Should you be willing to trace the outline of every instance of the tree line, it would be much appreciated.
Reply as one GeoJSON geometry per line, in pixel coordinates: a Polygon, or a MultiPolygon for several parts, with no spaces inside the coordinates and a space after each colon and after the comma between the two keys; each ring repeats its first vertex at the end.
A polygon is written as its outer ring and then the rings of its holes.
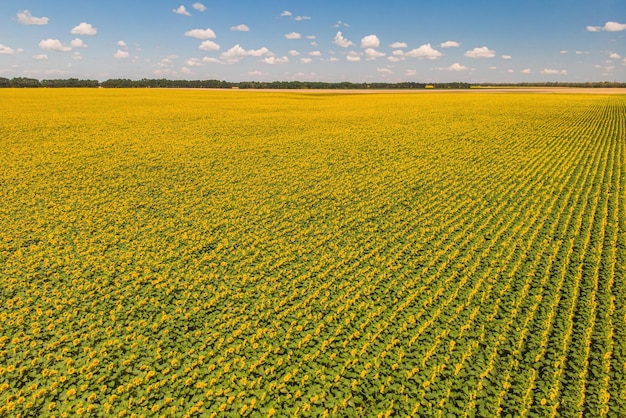
{"type": "Polygon", "coordinates": [[[16,77],[11,79],[0,77],[0,88],[71,88],[75,87],[90,88],[202,88],[229,89],[403,89],[403,90],[432,88],[437,89],[468,89],[474,87],[578,87],[589,88],[626,87],[626,83],[612,82],[564,82],[516,83],[468,83],[464,82],[430,83],[409,82],[389,83],[382,82],[368,83],[336,82],[278,81],[266,82],[258,81],[230,82],[222,80],[193,80],[143,79],[138,80],[124,79],[111,79],[101,82],[97,80],[83,80],[74,78],[42,80],[24,77],[16,77]]]}

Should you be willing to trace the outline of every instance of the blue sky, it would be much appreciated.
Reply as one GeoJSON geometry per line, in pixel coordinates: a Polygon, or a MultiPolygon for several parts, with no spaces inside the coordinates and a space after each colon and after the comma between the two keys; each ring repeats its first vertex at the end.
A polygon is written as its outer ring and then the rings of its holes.
{"type": "Polygon", "coordinates": [[[0,2],[0,77],[67,78],[72,77],[105,80],[111,78],[145,78],[245,80],[295,80],[373,82],[378,81],[393,82],[406,81],[429,82],[462,81],[472,82],[579,81],[626,81],[626,0],[359,0],[203,0],[199,2],[182,0],[80,0],[18,0],[0,2]]]}

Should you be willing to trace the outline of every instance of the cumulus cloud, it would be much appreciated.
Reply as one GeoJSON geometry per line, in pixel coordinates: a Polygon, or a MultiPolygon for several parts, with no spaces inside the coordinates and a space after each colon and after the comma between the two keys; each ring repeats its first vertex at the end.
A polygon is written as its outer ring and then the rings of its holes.
{"type": "Polygon", "coordinates": [[[75,27],[71,30],[71,34],[87,36],[93,36],[97,34],[97,29],[95,28],[90,24],[85,22],[81,22],[80,24],[75,27]]]}
{"type": "Polygon", "coordinates": [[[467,57],[472,58],[491,58],[495,56],[495,51],[488,48],[489,47],[484,46],[482,47],[477,47],[472,50],[470,50],[466,51],[464,55],[467,57]]]}
{"type": "Polygon", "coordinates": [[[119,50],[119,48],[113,56],[117,59],[121,59],[128,58],[129,56],[129,52],[127,51],[119,50]]]}
{"type": "Polygon", "coordinates": [[[283,17],[288,17],[292,16],[292,13],[290,11],[286,10],[282,12],[280,16],[283,17]]]}
{"type": "Polygon", "coordinates": [[[270,65],[279,64],[283,64],[289,62],[289,58],[285,56],[281,57],[269,56],[260,61],[262,62],[270,65]]]}
{"type": "Polygon", "coordinates": [[[587,51],[575,51],[575,54],[578,55],[585,55],[590,53],[587,51]]]}
{"type": "Polygon", "coordinates": [[[23,10],[25,11],[18,12],[17,15],[18,22],[25,25],[47,25],[49,21],[49,17],[34,17],[29,10],[23,10]]]}
{"type": "Polygon", "coordinates": [[[508,55],[502,55],[501,58],[507,60],[513,59],[512,58],[512,56],[508,55]]]}
{"type": "Polygon", "coordinates": [[[223,62],[216,58],[212,57],[204,57],[202,60],[203,63],[210,63],[223,64],[223,62]]]}
{"type": "Polygon", "coordinates": [[[75,38],[70,42],[70,46],[73,48],[87,48],[87,46],[81,39],[77,38],[75,38]]]}
{"type": "Polygon", "coordinates": [[[192,7],[196,10],[200,12],[203,12],[207,10],[206,6],[203,4],[199,2],[195,2],[192,7]]]}
{"type": "Polygon", "coordinates": [[[289,50],[288,53],[292,56],[296,56],[300,55],[300,52],[296,50],[289,50]]]}
{"type": "Polygon", "coordinates": [[[391,48],[407,48],[407,43],[403,42],[395,42],[390,45],[391,48]]]}
{"type": "Polygon", "coordinates": [[[436,59],[442,56],[440,52],[433,48],[430,43],[423,45],[404,54],[409,57],[416,58],[436,59]]]}
{"type": "Polygon", "coordinates": [[[619,54],[615,53],[610,53],[610,56],[608,56],[612,59],[621,59],[621,56],[619,54]]]}
{"type": "Polygon", "coordinates": [[[377,72],[385,74],[393,74],[393,71],[391,69],[387,68],[377,68],[377,72]]]}
{"type": "Polygon", "coordinates": [[[376,35],[372,34],[373,35],[368,35],[362,38],[361,41],[361,48],[378,48],[380,45],[380,41],[378,37],[376,35]]]}
{"type": "Polygon", "coordinates": [[[216,33],[215,35],[214,31],[209,28],[205,29],[195,29],[185,32],[184,35],[185,36],[193,37],[194,38],[203,40],[208,39],[212,39],[216,38],[216,33]]]}
{"type": "Polygon", "coordinates": [[[394,55],[386,57],[388,58],[386,59],[391,62],[397,62],[405,60],[405,57],[401,56],[397,56],[394,55]]]}
{"type": "Polygon", "coordinates": [[[199,49],[206,51],[215,51],[220,50],[221,46],[216,43],[212,41],[208,40],[207,40],[205,41],[204,41],[200,44],[199,49]]]}
{"type": "Polygon", "coordinates": [[[127,47],[127,45],[125,41],[124,40],[120,40],[115,44],[118,46],[123,47],[127,47]]]}
{"type": "Polygon", "coordinates": [[[531,69],[529,68],[525,69],[522,69],[520,72],[524,74],[531,74],[531,69]]]}
{"type": "Polygon", "coordinates": [[[346,48],[351,46],[355,44],[354,43],[343,37],[342,32],[338,31],[334,38],[334,39],[333,43],[341,47],[346,48]]]}
{"type": "Polygon", "coordinates": [[[567,50],[561,50],[560,53],[563,54],[568,54],[569,51],[567,50]]]}
{"type": "Polygon", "coordinates": [[[186,9],[184,5],[181,5],[177,8],[173,9],[173,12],[177,14],[187,16],[191,16],[191,15],[186,9]]]}
{"type": "Polygon", "coordinates": [[[236,26],[232,26],[230,29],[231,31],[235,31],[246,32],[250,31],[250,29],[247,25],[243,24],[240,24],[236,26]]]}
{"type": "Polygon", "coordinates": [[[354,51],[350,51],[346,57],[347,61],[354,62],[360,61],[361,59],[360,55],[359,53],[354,51]]]}
{"type": "Polygon", "coordinates": [[[377,58],[384,57],[386,54],[376,50],[377,49],[371,48],[366,48],[364,52],[367,57],[368,60],[373,60],[377,58]]]}
{"type": "Polygon", "coordinates": [[[417,70],[412,69],[408,69],[405,71],[405,75],[408,76],[413,76],[417,75],[417,70]]]}
{"type": "Polygon", "coordinates": [[[298,16],[294,17],[295,22],[296,21],[300,21],[311,20],[311,17],[307,16],[298,16]]]}
{"type": "Polygon", "coordinates": [[[331,57],[327,60],[330,62],[338,62],[339,60],[339,58],[335,57],[331,57]]]}
{"type": "Polygon", "coordinates": [[[443,42],[440,45],[440,47],[445,48],[459,47],[460,45],[460,43],[456,41],[452,41],[451,40],[443,42]]]}
{"type": "Polygon", "coordinates": [[[316,50],[317,51],[313,51],[309,52],[309,55],[314,56],[321,56],[321,52],[316,50]]]}
{"type": "Polygon", "coordinates": [[[243,58],[247,56],[251,56],[258,57],[265,55],[269,55],[270,51],[265,47],[255,50],[246,50],[238,44],[237,44],[231,48],[227,51],[221,54],[221,57],[231,63],[237,62],[243,58]]]}
{"type": "Polygon", "coordinates": [[[310,58],[301,58],[300,61],[302,64],[308,64],[312,62],[312,59],[310,58]]]}
{"type": "MultiPolygon", "coordinates": [[[[39,61],[46,60],[48,59],[48,56],[45,54],[40,54],[36,55],[33,55],[32,58],[39,61]]],[[[2,49],[2,45],[0,45],[0,50],[2,49]]]]}
{"type": "Polygon", "coordinates": [[[448,67],[442,68],[440,68],[441,70],[457,72],[463,71],[467,71],[469,68],[457,62],[453,64],[448,67]]]}
{"type": "Polygon", "coordinates": [[[563,69],[564,70],[551,69],[545,68],[545,69],[540,71],[541,74],[544,75],[567,75],[567,71],[563,69]]]}
{"type": "Polygon", "coordinates": [[[592,32],[608,31],[609,32],[618,32],[626,30],[626,24],[611,21],[607,21],[604,26],[588,26],[586,27],[587,31],[592,32]]]}
{"type": "Polygon", "coordinates": [[[284,35],[285,38],[290,40],[301,39],[301,34],[296,32],[292,32],[284,35]]]}
{"type": "Polygon", "coordinates": [[[0,44],[0,54],[9,55],[11,55],[15,53],[15,50],[12,48],[2,44],[0,44]]]}
{"type": "Polygon", "coordinates": [[[350,27],[350,25],[340,20],[334,25],[332,26],[335,28],[346,27],[350,27]]]}
{"type": "Polygon", "coordinates": [[[80,52],[76,51],[72,54],[72,59],[75,60],[82,60],[83,58],[82,54],[80,52]]]}
{"type": "Polygon", "coordinates": [[[68,52],[72,50],[72,46],[64,45],[57,39],[44,39],[38,44],[40,49],[59,52],[68,52]]]}

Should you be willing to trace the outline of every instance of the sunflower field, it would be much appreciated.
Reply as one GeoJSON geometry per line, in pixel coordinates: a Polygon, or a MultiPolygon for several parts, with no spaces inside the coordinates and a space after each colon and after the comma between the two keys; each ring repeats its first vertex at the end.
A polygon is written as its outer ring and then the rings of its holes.
{"type": "Polygon", "coordinates": [[[626,95],[499,93],[356,94],[133,89],[2,89],[0,99],[0,416],[234,416],[433,416],[437,417],[626,416],[626,95]]]}

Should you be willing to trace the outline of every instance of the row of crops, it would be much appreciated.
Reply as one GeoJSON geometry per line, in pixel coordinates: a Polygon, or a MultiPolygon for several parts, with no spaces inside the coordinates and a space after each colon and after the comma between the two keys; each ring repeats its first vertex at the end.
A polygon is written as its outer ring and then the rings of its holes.
{"type": "Polygon", "coordinates": [[[444,93],[352,95],[348,94],[119,90],[70,90],[40,91],[2,90],[0,139],[0,309],[0,416],[185,416],[626,416],[626,95],[444,93]]]}

